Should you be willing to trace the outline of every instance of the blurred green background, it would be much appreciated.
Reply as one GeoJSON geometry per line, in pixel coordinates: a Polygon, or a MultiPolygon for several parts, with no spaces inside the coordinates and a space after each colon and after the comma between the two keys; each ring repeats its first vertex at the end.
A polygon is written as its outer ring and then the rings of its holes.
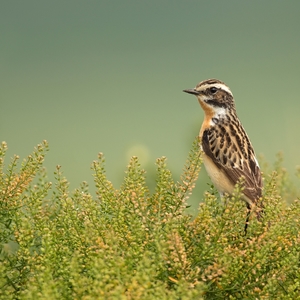
{"type": "MultiPolygon", "coordinates": [[[[193,140],[199,130],[203,117],[203,113],[195,97],[182,93],[183,89],[194,87],[200,81],[210,78],[217,78],[226,82],[234,93],[238,114],[259,156],[261,154],[270,162],[274,161],[276,152],[283,151],[287,168],[293,173],[296,165],[300,163],[299,151],[300,145],[300,99],[298,94],[300,58],[300,1],[117,1],[15,1],[1,1],[0,17],[1,35],[1,81],[0,126],[1,140],[5,140],[9,147],[9,157],[18,154],[23,158],[29,154],[35,145],[45,139],[51,144],[45,163],[51,178],[57,164],[61,164],[72,189],[85,179],[92,186],[91,164],[99,152],[104,152],[108,177],[116,187],[120,186],[130,155],[139,155],[143,166],[152,174],[155,158],[167,155],[170,168],[178,179],[193,140]]],[[[197,189],[200,194],[206,188],[209,181],[202,169],[197,189]]]]}

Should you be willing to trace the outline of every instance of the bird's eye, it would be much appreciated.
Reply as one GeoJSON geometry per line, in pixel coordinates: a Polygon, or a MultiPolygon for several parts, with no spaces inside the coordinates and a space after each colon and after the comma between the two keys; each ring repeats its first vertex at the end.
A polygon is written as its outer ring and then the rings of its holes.
{"type": "Polygon", "coordinates": [[[212,87],[209,89],[212,94],[215,94],[218,90],[216,87],[212,87]]]}

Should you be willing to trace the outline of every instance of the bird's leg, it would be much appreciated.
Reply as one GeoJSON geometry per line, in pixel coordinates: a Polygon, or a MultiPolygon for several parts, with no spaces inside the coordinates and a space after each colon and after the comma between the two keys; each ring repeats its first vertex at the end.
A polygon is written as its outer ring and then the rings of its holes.
{"type": "Polygon", "coordinates": [[[245,235],[247,235],[247,231],[250,215],[251,211],[251,207],[247,202],[247,214],[245,224],[244,231],[245,235]]]}

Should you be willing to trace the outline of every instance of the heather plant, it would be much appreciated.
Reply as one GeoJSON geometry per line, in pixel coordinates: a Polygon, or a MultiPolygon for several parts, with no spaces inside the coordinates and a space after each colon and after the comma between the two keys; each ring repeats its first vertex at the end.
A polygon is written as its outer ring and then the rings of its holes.
{"type": "Polygon", "coordinates": [[[273,167],[267,166],[264,175],[264,194],[263,198],[265,209],[262,221],[258,222],[254,215],[250,217],[247,235],[243,234],[247,211],[245,204],[240,199],[242,188],[238,184],[233,195],[220,199],[213,186],[205,193],[195,217],[186,212],[187,201],[194,188],[201,166],[201,155],[195,139],[179,182],[175,182],[168,168],[165,156],[156,160],[156,189],[151,194],[146,183],[146,172],[141,167],[137,157],[131,157],[123,183],[119,189],[115,189],[112,183],[106,178],[104,157],[101,153],[92,165],[97,197],[91,195],[88,184],[84,182],[74,191],[70,191],[68,181],[63,175],[62,168],[57,165],[54,184],[49,183],[43,163],[48,146],[45,141],[34,149],[33,153],[19,165],[17,155],[6,166],[5,153],[8,145],[2,143],[0,153],[0,299],[295,299],[300,298],[299,250],[300,209],[299,194],[282,166],[282,160],[280,156],[273,167]],[[291,199],[298,195],[289,206],[285,199],[291,199]]]}

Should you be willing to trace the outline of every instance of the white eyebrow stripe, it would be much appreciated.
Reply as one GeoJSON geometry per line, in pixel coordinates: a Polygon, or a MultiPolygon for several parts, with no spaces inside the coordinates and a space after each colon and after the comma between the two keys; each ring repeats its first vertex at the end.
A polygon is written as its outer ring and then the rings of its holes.
{"type": "Polygon", "coordinates": [[[215,84],[206,84],[201,86],[201,90],[205,90],[210,87],[215,87],[219,89],[221,89],[225,91],[231,95],[233,96],[232,92],[231,91],[228,86],[224,85],[226,84],[217,83],[215,84]]]}

